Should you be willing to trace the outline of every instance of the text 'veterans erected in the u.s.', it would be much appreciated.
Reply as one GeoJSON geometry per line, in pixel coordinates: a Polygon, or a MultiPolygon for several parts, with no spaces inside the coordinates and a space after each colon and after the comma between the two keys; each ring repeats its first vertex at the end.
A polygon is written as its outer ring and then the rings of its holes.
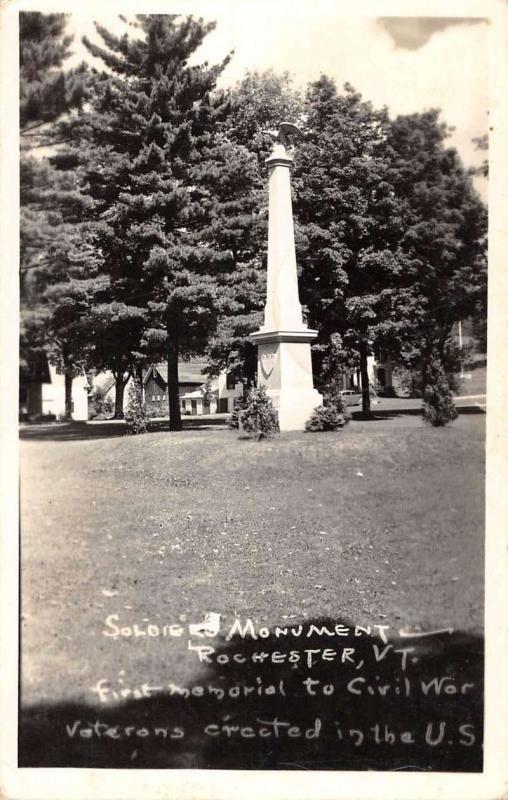
{"type": "MultiPolygon", "coordinates": [[[[87,704],[66,708],[53,723],[46,745],[53,749],[54,766],[98,766],[148,768],[206,768],[370,770],[482,771],[483,655],[480,641],[449,628],[426,630],[382,624],[349,625],[343,621],[327,619],[299,622],[289,619],[271,628],[249,618],[224,619],[214,611],[192,623],[184,615],[176,620],[129,619],[125,614],[113,613],[106,617],[100,635],[105,646],[116,648],[116,674],[98,674],[86,691],[87,704]],[[163,652],[167,652],[167,671],[160,667],[163,652]]],[[[36,733],[24,738],[29,745],[36,733]]]]}

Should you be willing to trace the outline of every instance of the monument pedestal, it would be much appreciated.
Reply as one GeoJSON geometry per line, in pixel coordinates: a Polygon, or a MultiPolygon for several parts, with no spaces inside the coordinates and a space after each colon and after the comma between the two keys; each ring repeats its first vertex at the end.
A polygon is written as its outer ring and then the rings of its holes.
{"type": "Polygon", "coordinates": [[[317,335],[316,331],[305,329],[289,331],[267,331],[262,329],[250,336],[258,346],[258,385],[264,385],[278,413],[280,431],[303,430],[315,407],[322,405],[322,397],[313,386],[310,343],[317,335]]]}
{"type": "Polygon", "coordinates": [[[265,387],[278,413],[280,431],[302,430],[315,407],[322,405],[322,397],[313,386],[310,342],[317,337],[317,331],[308,329],[305,325],[299,300],[291,199],[290,170],[292,160],[288,155],[283,144],[275,143],[271,156],[266,160],[269,170],[269,214],[268,237],[267,298],[265,309],[264,324],[260,330],[249,336],[258,346],[258,364],[257,385],[265,387]]]}

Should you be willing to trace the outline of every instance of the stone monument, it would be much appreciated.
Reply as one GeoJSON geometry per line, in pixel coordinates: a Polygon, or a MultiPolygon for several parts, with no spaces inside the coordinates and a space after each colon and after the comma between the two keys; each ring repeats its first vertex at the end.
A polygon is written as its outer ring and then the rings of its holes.
{"type": "Polygon", "coordinates": [[[286,150],[287,134],[299,133],[298,128],[290,123],[282,122],[278,131],[267,131],[275,141],[272,152],[266,161],[269,171],[269,212],[268,235],[267,298],[265,308],[264,323],[260,330],[250,335],[258,348],[258,368],[257,383],[266,387],[267,393],[278,412],[280,431],[302,430],[315,407],[322,405],[322,398],[313,385],[310,342],[317,337],[317,331],[309,329],[304,323],[299,299],[291,197],[290,168],[293,162],[286,150]]]}

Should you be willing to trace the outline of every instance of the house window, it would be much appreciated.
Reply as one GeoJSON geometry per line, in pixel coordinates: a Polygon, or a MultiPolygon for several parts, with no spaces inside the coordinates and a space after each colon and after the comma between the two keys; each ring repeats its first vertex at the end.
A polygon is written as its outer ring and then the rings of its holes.
{"type": "Polygon", "coordinates": [[[155,395],[152,395],[152,401],[154,402],[156,398],[155,399],[155,395]]]}
{"type": "Polygon", "coordinates": [[[226,375],[226,389],[229,390],[234,390],[235,388],[235,380],[231,373],[228,372],[226,375]]]}
{"type": "Polygon", "coordinates": [[[160,395],[158,395],[157,398],[157,402],[160,402],[160,395]]]}

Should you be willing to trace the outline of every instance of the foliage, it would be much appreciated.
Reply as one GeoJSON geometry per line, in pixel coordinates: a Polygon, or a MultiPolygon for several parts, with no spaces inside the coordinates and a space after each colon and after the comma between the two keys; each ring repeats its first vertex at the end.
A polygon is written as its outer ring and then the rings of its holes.
{"type": "Polygon", "coordinates": [[[125,414],[125,419],[127,427],[129,433],[135,435],[147,432],[147,421],[148,417],[146,409],[142,400],[142,389],[141,384],[137,379],[133,379],[128,390],[128,405],[125,414]]]}
{"type": "Polygon", "coordinates": [[[201,388],[202,392],[202,397],[203,405],[207,405],[209,406],[214,398],[211,381],[210,379],[207,379],[201,388]]]}
{"type": "Polygon", "coordinates": [[[84,366],[84,345],[79,323],[90,296],[90,286],[80,285],[83,264],[77,256],[77,250],[86,249],[86,237],[82,232],[83,205],[75,175],[71,172],[58,173],[47,160],[38,156],[38,147],[56,144],[59,139],[58,121],[71,110],[80,108],[87,96],[87,68],[83,66],[73,71],[63,71],[62,66],[68,55],[72,37],[65,35],[66,15],[21,11],[20,16],[20,132],[21,148],[20,171],[20,251],[21,271],[20,280],[21,312],[20,363],[30,374],[41,358],[49,358],[65,376],[65,417],[71,418],[72,379],[84,366]]]}
{"type": "Polygon", "coordinates": [[[473,142],[477,150],[486,151],[487,153],[486,157],[480,165],[476,167],[470,168],[470,174],[484,178],[489,178],[489,162],[488,157],[489,143],[488,134],[482,136],[473,138],[473,142]]]}
{"type": "Polygon", "coordinates": [[[443,426],[454,420],[457,416],[457,411],[453,401],[452,392],[446,375],[443,369],[439,359],[433,359],[427,367],[424,378],[423,389],[423,406],[422,413],[425,421],[435,427],[443,426]]]}
{"type": "Polygon", "coordinates": [[[114,408],[114,404],[111,398],[105,396],[104,390],[99,387],[95,387],[88,400],[88,405],[89,419],[93,419],[99,417],[103,417],[112,414],[114,408]]]}
{"type": "Polygon", "coordinates": [[[303,100],[300,92],[293,87],[291,75],[287,72],[278,75],[271,69],[263,71],[247,70],[243,78],[227,92],[231,103],[230,122],[228,133],[231,139],[243,145],[256,154],[262,181],[266,168],[264,161],[269,155],[273,144],[271,139],[266,133],[267,129],[277,129],[280,121],[289,121],[300,125],[303,121],[303,100]]]}
{"type": "Polygon", "coordinates": [[[249,338],[249,334],[261,327],[266,296],[266,266],[268,205],[267,201],[265,160],[270,152],[272,141],[265,129],[276,128],[283,119],[299,122],[302,112],[302,100],[299,93],[293,89],[290,76],[286,73],[278,75],[271,70],[261,72],[248,70],[244,77],[224,95],[229,108],[227,115],[220,125],[221,133],[229,143],[229,161],[226,165],[226,175],[233,171],[242,178],[242,193],[230,191],[225,195],[222,183],[216,179],[213,188],[216,198],[224,200],[221,224],[215,224],[209,231],[208,240],[223,253],[223,258],[232,260],[232,269],[225,275],[220,287],[225,299],[223,312],[207,346],[211,374],[215,376],[225,369],[247,387],[255,385],[257,361],[256,347],[249,338]]]}
{"type": "Polygon", "coordinates": [[[156,15],[137,15],[138,37],[116,36],[97,24],[103,47],[84,40],[91,54],[101,59],[109,72],[97,73],[87,111],[61,127],[72,141],[60,157],[67,161],[74,159],[91,202],[90,222],[97,252],[101,254],[100,271],[110,282],[102,300],[104,319],[114,310],[116,316],[115,341],[107,349],[114,352],[117,365],[108,364],[124,383],[130,371],[144,362],[167,359],[170,429],[181,429],[178,383],[178,361],[203,352],[225,303],[219,286],[222,276],[233,269],[234,261],[226,256],[236,239],[236,221],[233,213],[228,226],[227,197],[240,199],[239,213],[250,213],[250,208],[241,208],[248,172],[244,167],[249,154],[242,151],[236,157],[217,125],[226,111],[222,96],[211,97],[218,77],[227,60],[216,66],[190,66],[188,61],[215,25],[189,17],[156,15]]]}
{"type": "Polygon", "coordinates": [[[302,266],[300,294],[311,327],[317,328],[319,335],[313,350],[315,372],[333,374],[341,362],[345,366],[359,362],[362,375],[364,411],[368,411],[370,402],[367,367],[367,359],[374,346],[388,343],[395,333],[397,321],[393,312],[394,300],[404,274],[404,261],[398,246],[402,228],[400,203],[387,179],[388,163],[385,143],[389,121],[386,109],[376,110],[347,84],[340,95],[333,81],[324,76],[308,87],[305,106],[306,116],[306,136],[295,150],[294,182],[297,256],[302,266]]]}
{"type": "Polygon", "coordinates": [[[334,431],[343,427],[346,421],[345,416],[339,412],[334,405],[323,405],[314,409],[310,417],[305,424],[305,430],[310,432],[325,431],[334,431]]]}
{"type": "Polygon", "coordinates": [[[422,376],[420,371],[402,366],[398,366],[393,371],[393,379],[399,387],[401,392],[411,398],[418,398],[422,396],[422,376]]]}
{"type": "Polygon", "coordinates": [[[81,108],[87,96],[86,80],[87,70],[84,64],[75,70],[64,72],[61,68],[65,60],[70,54],[70,46],[74,37],[65,34],[66,22],[66,14],[44,14],[39,12],[21,11],[19,15],[20,91],[20,122],[22,145],[31,147],[35,144],[50,143],[55,133],[55,128],[48,124],[53,122],[64,113],[72,109],[81,108]]]}
{"type": "Polygon", "coordinates": [[[421,352],[417,350],[412,359],[407,358],[406,362],[395,367],[393,373],[394,382],[398,384],[401,390],[410,397],[415,398],[422,397],[426,380],[430,380],[441,371],[445,376],[447,384],[451,392],[457,392],[460,386],[459,374],[462,367],[466,366],[472,354],[473,348],[472,344],[463,344],[461,349],[454,335],[450,335],[444,343],[442,349],[423,359],[421,352]],[[436,372],[436,364],[440,366],[436,372]]]}
{"type": "MultiPolygon", "coordinates": [[[[407,284],[397,303],[410,318],[400,329],[397,362],[423,374],[436,375],[436,359],[449,381],[460,366],[453,331],[458,321],[474,316],[486,305],[487,268],[486,259],[487,216],[485,208],[473,186],[471,177],[464,168],[456,151],[445,144],[450,131],[440,120],[436,110],[396,118],[390,126],[387,147],[391,159],[390,180],[403,205],[404,230],[400,245],[408,260],[407,284]]],[[[403,319],[402,309],[396,313],[403,319]]]]}
{"type": "Polygon", "coordinates": [[[297,223],[296,236],[298,259],[303,266],[299,291],[310,325],[320,332],[313,350],[314,372],[333,374],[341,365],[344,370],[353,362],[359,363],[362,379],[363,410],[370,410],[367,359],[378,347],[388,352],[393,362],[423,371],[432,353],[449,373],[446,358],[453,325],[484,306],[486,293],[486,212],[456,151],[445,144],[449,133],[436,110],[389,119],[386,109],[376,110],[348,85],[340,96],[333,81],[323,76],[309,87],[306,98],[306,136],[295,152],[294,205],[297,223]]]}
{"type": "Polygon", "coordinates": [[[227,421],[228,427],[231,429],[240,429],[240,420],[241,414],[245,408],[246,404],[246,398],[235,398],[233,410],[227,421]]]}
{"type": "Polygon", "coordinates": [[[481,353],[487,353],[487,315],[486,313],[480,314],[473,319],[472,324],[472,332],[475,342],[477,351],[481,353]]]}
{"type": "Polygon", "coordinates": [[[252,436],[257,436],[258,440],[267,437],[271,437],[279,432],[278,414],[266,392],[264,385],[256,388],[252,388],[247,395],[244,406],[238,412],[239,427],[248,434],[252,436]]]}
{"type": "Polygon", "coordinates": [[[332,379],[321,389],[324,402],[324,406],[335,411],[340,416],[343,418],[345,423],[349,421],[351,415],[342,395],[342,384],[337,380],[332,379]]]}
{"type": "Polygon", "coordinates": [[[456,152],[445,145],[448,131],[435,110],[389,119],[386,109],[376,110],[347,84],[342,95],[325,75],[309,86],[304,102],[286,75],[250,72],[233,89],[218,92],[216,82],[225,64],[190,66],[188,61],[215,25],[173,15],[137,15],[138,38],[118,37],[97,25],[104,46],[86,42],[89,51],[104,62],[107,72],[64,74],[54,92],[55,104],[42,102],[70,48],[63,15],[22,15],[21,92],[26,124],[67,142],[44,163],[25,155],[21,171],[22,357],[26,363],[45,351],[69,379],[84,367],[113,370],[117,383],[116,415],[120,416],[125,382],[148,361],[167,358],[170,428],[181,427],[177,362],[206,352],[212,377],[225,368],[247,387],[255,381],[256,351],[248,335],[261,324],[265,293],[267,203],[264,159],[272,143],[265,132],[286,117],[303,125],[305,135],[296,148],[293,181],[297,257],[301,265],[300,294],[308,324],[320,334],[313,348],[313,369],[325,384],[359,363],[365,412],[370,402],[366,359],[378,346],[389,352],[393,362],[421,375],[436,358],[451,381],[450,348],[453,325],[462,318],[486,319],[486,213],[456,152]]]}

